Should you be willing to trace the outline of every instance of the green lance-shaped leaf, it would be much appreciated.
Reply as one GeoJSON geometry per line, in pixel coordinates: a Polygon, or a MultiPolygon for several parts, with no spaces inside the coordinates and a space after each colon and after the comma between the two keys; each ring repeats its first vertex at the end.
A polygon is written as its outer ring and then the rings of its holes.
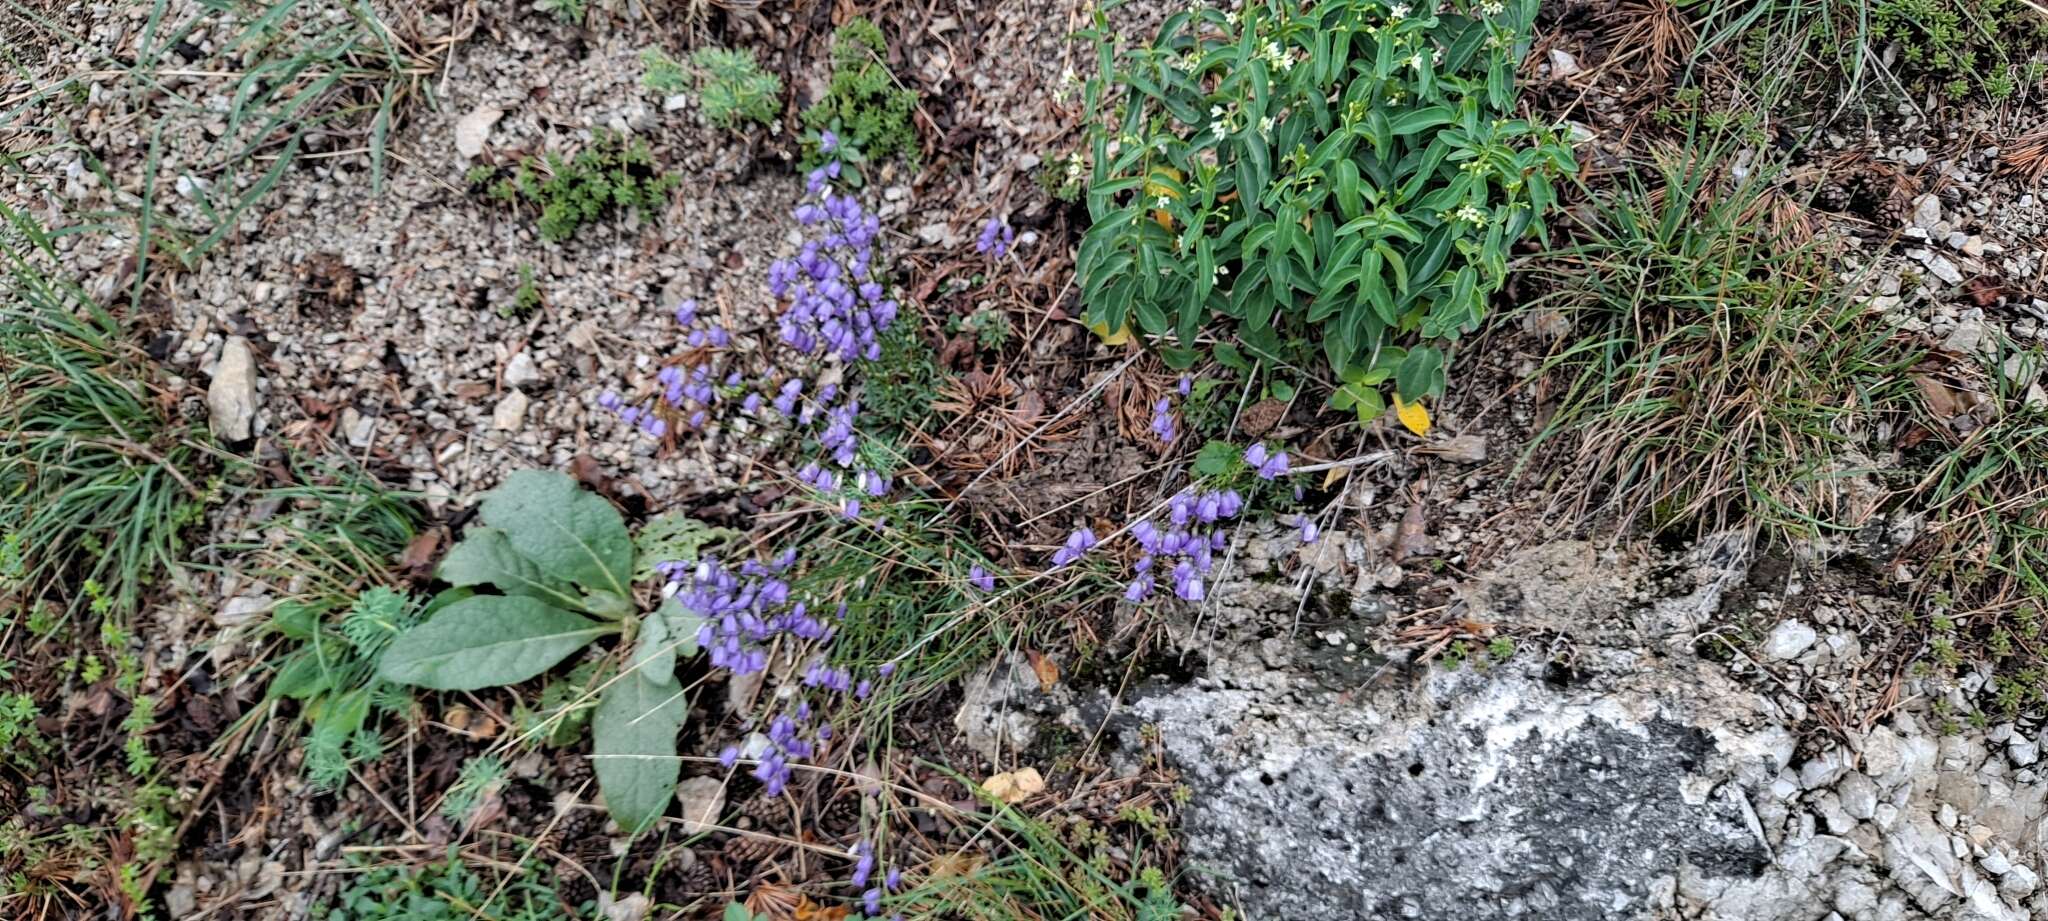
{"type": "Polygon", "coordinates": [[[468,690],[515,683],[536,676],[616,627],[521,596],[475,596],[451,604],[427,622],[394,639],[380,659],[379,675],[395,682],[443,690],[468,690]]]}
{"type": "Polygon", "coordinates": [[[503,532],[515,550],[538,566],[543,575],[594,589],[602,589],[626,596],[633,565],[633,544],[619,512],[604,499],[582,489],[567,475],[550,471],[518,471],[485,497],[480,510],[484,523],[503,532]]]}
{"type": "Polygon", "coordinates": [[[621,827],[635,834],[654,824],[674,797],[680,769],[676,737],[687,717],[688,705],[680,684],[671,675],[656,681],[654,668],[637,664],[605,689],[592,720],[594,769],[608,810],[621,827]]]}

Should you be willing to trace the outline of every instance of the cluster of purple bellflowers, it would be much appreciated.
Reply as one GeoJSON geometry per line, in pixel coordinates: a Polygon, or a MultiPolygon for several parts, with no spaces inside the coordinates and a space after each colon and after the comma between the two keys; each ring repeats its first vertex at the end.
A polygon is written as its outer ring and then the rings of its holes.
{"type": "Polygon", "coordinates": [[[806,356],[825,351],[845,362],[880,358],[879,335],[893,323],[899,311],[898,303],[889,297],[873,272],[880,217],[864,208],[855,194],[835,194],[830,182],[839,175],[839,162],[833,161],[811,173],[806,184],[810,199],[795,210],[794,218],[815,235],[803,243],[796,257],[775,262],[768,269],[768,288],[778,300],[789,302],[777,325],[783,342],[806,356]]]}
{"type": "MultiPolygon", "coordinates": [[[[750,773],[771,797],[781,795],[793,780],[796,766],[815,759],[835,738],[835,730],[821,712],[834,702],[869,698],[877,683],[894,675],[894,663],[881,664],[873,678],[856,678],[850,669],[829,664],[827,652],[848,610],[841,602],[829,617],[820,617],[806,599],[794,598],[786,575],[798,562],[797,552],[790,548],[766,563],[750,560],[732,570],[713,558],[693,564],[667,563],[660,570],[669,581],[667,593],[688,612],[702,619],[696,639],[714,666],[740,676],[764,672],[779,649],[809,657],[800,682],[810,693],[750,730],[742,744],[726,746],[719,754],[720,765],[734,770],[743,758],[754,762],[750,773]],[[822,706],[814,706],[813,697],[822,698],[822,706]]],[[[870,916],[879,915],[881,899],[902,886],[901,871],[889,869],[880,885],[869,885],[877,865],[875,846],[864,840],[855,845],[852,855],[856,862],[851,881],[870,916]]]]}
{"type": "Polygon", "coordinates": [[[1015,239],[1015,230],[1000,216],[992,216],[984,224],[977,239],[976,246],[977,252],[999,259],[1006,255],[1013,246],[1015,239]]]}
{"type": "MultiPolygon", "coordinates": [[[[826,653],[848,608],[841,602],[829,616],[821,616],[807,599],[793,597],[786,573],[798,562],[795,549],[788,550],[766,563],[750,560],[732,570],[713,558],[694,564],[664,564],[669,594],[684,610],[702,620],[695,638],[713,666],[738,675],[763,673],[778,649],[809,658],[802,684],[832,699],[865,699],[873,693],[873,679],[856,679],[849,670],[828,665],[826,653]]],[[[753,773],[771,796],[780,794],[792,777],[792,765],[812,758],[833,737],[830,724],[818,722],[810,700],[800,700],[794,707],[774,717],[749,739],[747,749],[733,745],[721,753],[721,761],[730,768],[744,755],[756,761],[753,773]]],[[[893,674],[893,665],[883,665],[877,674],[881,679],[893,674]]]]}
{"type": "Polygon", "coordinates": [[[1141,549],[1141,556],[1133,565],[1134,577],[1125,590],[1125,600],[1135,604],[1150,597],[1161,574],[1170,581],[1175,595],[1183,600],[1198,602],[1206,598],[1205,580],[1214,568],[1214,553],[1224,547],[1227,537],[1215,527],[1239,515],[1245,503],[1236,489],[1210,491],[1184,490],[1170,501],[1161,525],[1145,519],[1132,527],[1132,534],[1141,549]]]}
{"type": "MultiPolygon", "coordinates": [[[[793,214],[808,235],[795,256],[770,264],[766,288],[783,307],[776,321],[781,344],[794,352],[801,370],[787,370],[751,383],[738,371],[724,371],[733,342],[732,332],[700,312],[695,301],[685,301],[674,311],[677,322],[686,329],[687,350],[680,363],[666,366],[658,373],[655,398],[631,407],[615,391],[606,391],[597,402],[652,437],[664,437],[676,418],[690,431],[700,431],[731,410],[766,422],[771,413],[800,427],[819,426],[817,440],[838,472],[813,465],[800,473],[802,482],[837,499],[841,513],[858,518],[863,500],[886,496],[891,479],[886,472],[859,467],[858,400],[836,384],[817,384],[829,366],[879,358],[879,338],[896,320],[900,307],[880,283],[879,216],[864,208],[856,196],[834,191],[841,165],[834,160],[808,174],[805,199],[793,214]]],[[[837,150],[837,139],[827,132],[822,145],[827,154],[837,150]]]]}
{"type": "MultiPolygon", "coordinates": [[[[1129,529],[1141,552],[1123,598],[1134,605],[1152,597],[1163,578],[1178,599],[1196,602],[1206,599],[1206,580],[1214,569],[1215,555],[1228,541],[1216,526],[1236,518],[1246,506],[1243,496],[1235,489],[1206,489],[1189,487],[1170,499],[1159,519],[1141,519],[1129,529]]],[[[1271,450],[1262,443],[1254,443],[1242,455],[1243,462],[1260,480],[1271,481],[1290,472],[1290,460],[1287,452],[1271,450]]],[[[1075,530],[1050,557],[1054,570],[1074,563],[1100,543],[1092,529],[1085,527],[1075,530]]],[[[1302,518],[1302,541],[1313,542],[1318,533],[1312,521],[1302,518]]],[[[1171,409],[1164,397],[1155,409],[1154,432],[1162,427],[1157,415],[1171,409]]],[[[1180,393],[1187,394],[1188,381],[1183,377],[1180,393]]]]}
{"type": "MultiPolygon", "coordinates": [[[[1175,413],[1175,402],[1170,396],[1161,396],[1153,406],[1150,427],[1152,432],[1159,440],[1163,446],[1171,446],[1178,434],[1175,413]]],[[[1188,397],[1192,389],[1192,379],[1184,374],[1179,380],[1176,390],[1179,397],[1184,400],[1188,397]]]]}

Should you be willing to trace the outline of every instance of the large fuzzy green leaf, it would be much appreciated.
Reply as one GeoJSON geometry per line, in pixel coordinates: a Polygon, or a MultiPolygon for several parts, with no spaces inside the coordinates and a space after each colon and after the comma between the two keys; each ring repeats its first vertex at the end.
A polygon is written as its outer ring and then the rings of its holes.
{"type": "Polygon", "coordinates": [[[544,576],[626,596],[632,574],[633,544],[619,512],[604,499],[580,488],[574,479],[558,472],[532,470],[516,472],[483,499],[480,512],[484,523],[503,532],[514,550],[537,566],[544,576]]]}
{"type": "Polygon", "coordinates": [[[503,531],[488,526],[467,529],[462,540],[444,558],[437,570],[438,577],[456,586],[494,585],[508,594],[525,595],[542,599],[558,606],[574,606],[580,602],[579,596],[556,585],[543,574],[538,565],[519,553],[503,531]]]}
{"type": "Polygon", "coordinates": [[[616,627],[521,596],[475,596],[451,604],[431,619],[393,640],[379,662],[379,673],[390,681],[443,690],[468,690],[515,683],[539,674],[616,627]]]}
{"type": "Polygon", "coordinates": [[[688,704],[680,685],[671,675],[656,681],[653,668],[635,667],[611,683],[604,692],[592,720],[594,769],[608,810],[620,826],[632,834],[651,826],[663,814],[674,795],[681,765],[677,757],[677,734],[687,718],[688,704]]]}

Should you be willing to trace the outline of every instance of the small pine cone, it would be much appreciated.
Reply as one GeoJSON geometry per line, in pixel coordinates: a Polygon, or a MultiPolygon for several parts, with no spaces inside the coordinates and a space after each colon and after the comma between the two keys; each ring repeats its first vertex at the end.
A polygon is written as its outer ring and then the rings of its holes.
{"type": "Polygon", "coordinates": [[[596,823],[596,812],[584,809],[571,809],[555,825],[555,841],[573,841],[581,839],[591,832],[596,823]]]}
{"type": "Polygon", "coordinates": [[[576,783],[589,779],[593,776],[590,759],[565,751],[553,760],[553,769],[561,785],[572,787],[576,783]]]}
{"type": "Polygon", "coordinates": [[[787,823],[789,813],[787,804],[782,800],[764,795],[756,795],[741,802],[737,808],[738,815],[754,819],[757,825],[772,827],[787,823]]]}
{"type": "Polygon", "coordinates": [[[784,843],[770,838],[749,836],[735,836],[727,841],[724,846],[724,852],[733,863],[740,865],[761,863],[777,855],[787,847],[784,843]]]}
{"type": "Polygon", "coordinates": [[[722,890],[723,886],[717,875],[708,862],[698,859],[679,872],[680,877],[675,884],[686,893],[693,896],[716,892],[722,890]]]}
{"type": "Polygon", "coordinates": [[[817,827],[829,833],[838,834],[858,828],[861,819],[862,807],[861,796],[850,793],[846,795],[836,796],[826,803],[816,822],[817,827]]]}
{"type": "Polygon", "coordinates": [[[1846,184],[1830,182],[1822,185],[1816,192],[1814,199],[1815,205],[1825,211],[1839,213],[1847,211],[1853,198],[1846,184]]]}

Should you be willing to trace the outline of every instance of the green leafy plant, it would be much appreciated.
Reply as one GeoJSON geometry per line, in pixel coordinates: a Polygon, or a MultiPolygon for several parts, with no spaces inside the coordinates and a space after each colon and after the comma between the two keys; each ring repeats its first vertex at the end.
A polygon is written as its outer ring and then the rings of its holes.
{"type": "Polygon", "coordinates": [[[569,159],[552,152],[524,159],[510,168],[473,168],[464,175],[473,189],[480,189],[493,199],[539,209],[538,230],[545,241],[569,240],[583,226],[621,208],[652,214],[659,212],[668,193],[675,187],[680,177],[659,174],[646,141],[601,131],[590,145],[569,159]]]}
{"type": "MultiPolygon", "coordinates": [[[[1253,4],[1238,13],[1204,8],[1169,15],[1153,42],[1119,52],[1100,16],[1095,34],[1100,72],[1085,89],[1085,108],[1116,107],[1094,134],[1088,205],[1093,221],[1077,256],[1088,323],[1106,338],[1131,329],[1191,344],[1212,318],[1225,317],[1252,356],[1306,365],[1318,345],[1341,386],[1333,402],[1368,421],[1384,410],[1383,388],[1411,404],[1442,393],[1448,359],[1444,345],[1476,329],[1506,276],[1509,247],[1541,227],[1555,200],[1552,177],[1577,171],[1569,149],[1547,129],[1513,117],[1514,72],[1527,46],[1537,0],[1454,0],[1439,13],[1386,0],[1323,0],[1301,7],[1253,4]]],[[[1185,368],[1198,356],[1191,348],[1168,348],[1168,361],[1185,368]]]]}
{"type": "Polygon", "coordinates": [[[587,12],[586,0],[536,0],[535,8],[562,21],[580,25],[585,19],[587,12]]]}
{"type": "Polygon", "coordinates": [[[284,703],[295,701],[306,744],[303,771],[315,789],[335,789],[355,765],[382,754],[384,718],[410,713],[410,695],[374,677],[376,657],[396,634],[430,613],[446,599],[421,600],[391,587],[393,564],[418,532],[424,514],[407,494],[390,489],[367,472],[349,465],[308,463],[294,458],[286,470],[287,484],[250,486],[237,497],[241,502],[277,508],[259,540],[208,546],[206,555],[232,559],[235,571],[287,589],[274,601],[267,629],[279,643],[261,665],[270,671],[264,709],[252,709],[245,719],[265,719],[284,703]]]}
{"type": "Polygon", "coordinates": [[[752,51],[709,47],[698,49],[691,57],[688,68],[658,47],[649,47],[642,51],[643,85],[652,91],[667,96],[688,90],[691,70],[696,72],[695,86],[706,117],[715,124],[730,128],[748,119],[764,125],[774,122],[783,88],[780,78],[761,69],[752,51]]]}
{"type": "Polygon", "coordinates": [[[311,917],[317,921],[558,921],[565,918],[602,918],[594,903],[569,907],[548,880],[544,867],[523,868],[501,881],[484,878],[464,864],[453,844],[444,859],[422,866],[357,864],[357,870],[328,903],[313,906],[311,917]]]}
{"type": "Polygon", "coordinates": [[[675,740],[689,709],[674,672],[677,654],[695,655],[695,626],[677,604],[666,604],[646,618],[637,616],[632,592],[636,547],[617,509],[564,474],[521,470],[483,498],[478,520],[438,566],[438,577],[467,593],[403,634],[382,653],[377,674],[395,683],[441,690],[469,690],[523,682],[540,675],[603,636],[624,635],[633,650],[624,670],[603,682],[591,720],[596,774],[612,817],[633,832],[649,827],[667,807],[680,771],[675,740]]]}
{"type": "Polygon", "coordinates": [[[965,317],[956,317],[949,323],[950,331],[971,333],[978,347],[983,350],[998,351],[1007,345],[1013,333],[1012,326],[1006,313],[993,308],[983,308],[965,317]]]}
{"type": "Polygon", "coordinates": [[[642,77],[642,86],[656,94],[666,96],[682,93],[690,89],[689,69],[659,46],[648,46],[641,51],[642,77]]]}
{"type": "Polygon", "coordinates": [[[315,600],[282,602],[273,613],[272,628],[284,638],[298,644],[297,650],[282,658],[266,693],[271,700],[298,700],[308,727],[304,767],[308,780],[318,789],[338,788],[354,765],[376,758],[383,751],[382,717],[402,713],[411,705],[408,696],[378,679],[373,670],[378,657],[395,637],[418,622],[429,610],[404,593],[378,585],[364,591],[342,608],[337,622],[329,623],[329,608],[315,600]]]}
{"type": "Polygon", "coordinates": [[[1958,100],[1979,89],[1992,100],[2003,100],[2014,94],[2022,65],[2048,42],[2048,19],[2019,0],[1878,0],[1869,7],[1869,31],[1873,39],[1897,41],[1905,64],[1958,100]]]}
{"type": "Polygon", "coordinates": [[[822,132],[830,130],[837,138],[840,146],[831,155],[845,163],[880,162],[896,156],[915,164],[921,152],[913,119],[921,98],[917,92],[901,86],[885,62],[887,43],[879,27],[864,17],[854,17],[836,30],[832,44],[832,70],[825,95],[802,113],[803,122],[811,131],[804,164],[807,168],[821,163],[826,157],[821,148],[822,132]]]}
{"type": "Polygon", "coordinates": [[[0,693],[0,752],[4,752],[7,762],[19,767],[27,767],[35,763],[36,758],[47,753],[49,749],[49,741],[36,726],[35,721],[41,710],[31,695],[24,693],[0,693]]]}
{"type": "Polygon", "coordinates": [[[502,311],[506,317],[523,317],[529,315],[541,305],[543,298],[537,283],[535,270],[530,263],[521,263],[518,268],[519,282],[513,293],[513,298],[509,308],[502,311]]]}

